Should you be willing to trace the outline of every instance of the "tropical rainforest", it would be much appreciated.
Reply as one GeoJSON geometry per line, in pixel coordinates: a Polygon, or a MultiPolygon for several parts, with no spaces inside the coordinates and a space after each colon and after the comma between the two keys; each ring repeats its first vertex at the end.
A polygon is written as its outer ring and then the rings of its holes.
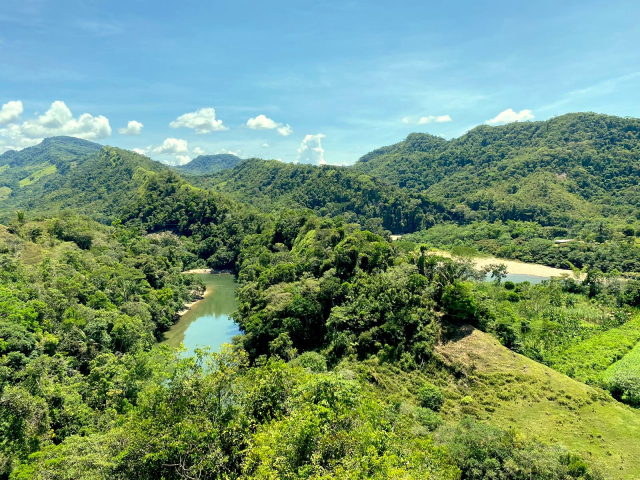
{"type": "Polygon", "coordinates": [[[0,476],[4,479],[519,479],[632,479],[640,477],[640,307],[639,120],[581,112],[538,122],[479,127],[454,140],[413,133],[403,142],[370,152],[350,167],[298,165],[260,159],[202,158],[190,168],[171,168],[139,154],[68,137],[53,137],[32,148],[0,154],[0,476]],[[161,342],[187,305],[203,296],[205,285],[190,269],[230,270],[237,279],[238,307],[232,318],[242,333],[219,349],[175,350],[161,342]],[[500,258],[564,268],[567,273],[535,284],[510,280],[500,258]],[[483,269],[473,261],[479,256],[497,257],[483,269]]]}

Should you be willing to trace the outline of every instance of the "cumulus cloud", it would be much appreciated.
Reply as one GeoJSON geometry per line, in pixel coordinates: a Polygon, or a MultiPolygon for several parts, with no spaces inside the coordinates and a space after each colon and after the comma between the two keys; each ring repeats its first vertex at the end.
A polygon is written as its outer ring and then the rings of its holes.
{"type": "Polygon", "coordinates": [[[153,148],[151,152],[158,154],[170,154],[175,155],[188,153],[188,141],[181,139],[177,139],[172,137],[164,140],[162,144],[153,148]]]}
{"type": "Polygon", "coordinates": [[[18,121],[20,119],[20,115],[24,112],[23,105],[21,101],[9,101],[8,103],[4,104],[0,110],[0,125],[4,125],[18,121]]]}
{"type": "Polygon", "coordinates": [[[234,155],[240,157],[242,152],[240,149],[235,151],[223,149],[222,149],[216,153],[221,154],[229,154],[234,155]]]}
{"type": "Polygon", "coordinates": [[[263,129],[273,129],[277,128],[279,124],[264,115],[259,115],[254,118],[250,118],[247,122],[247,126],[251,129],[256,129],[254,130],[263,129]]]}
{"type": "Polygon", "coordinates": [[[127,127],[118,129],[118,133],[125,135],[139,135],[142,131],[144,125],[137,121],[133,120],[128,122],[127,127]]]}
{"type": "Polygon", "coordinates": [[[500,113],[494,118],[486,121],[487,124],[493,125],[504,124],[523,121],[531,120],[535,118],[531,110],[521,110],[520,112],[516,112],[510,108],[500,113]]]}
{"type": "Polygon", "coordinates": [[[322,134],[310,135],[312,134],[306,135],[297,151],[298,155],[295,163],[303,162],[308,163],[315,163],[319,165],[328,165],[324,158],[325,151],[322,146],[322,140],[326,136],[322,134]]]}
{"type": "Polygon", "coordinates": [[[228,127],[224,126],[222,120],[216,119],[215,108],[203,108],[193,112],[184,114],[173,121],[168,125],[172,128],[179,128],[183,127],[193,129],[198,134],[206,134],[215,131],[221,131],[228,130],[228,127]]]}
{"type": "Polygon", "coordinates": [[[191,158],[189,156],[185,155],[178,155],[174,158],[176,158],[174,165],[183,165],[190,162],[191,160],[191,158]]]}
{"type": "Polygon", "coordinates": [[[289,136],[293,131],[289,124],[285,125],[281,123],[278,123],[264,115],[259,115],[255,118],[251,118],[247,121],[247,125],[250,129],[257,130],[269,130],[276,129],[279,134],[283,136],[289,136]]]}
{"type": "Polygon", "coordinates": [[[205,154],[205,150],[199,147],[195,147],[192,151],[194,155],[203,155],[205,154]]]}
{"type": "Polygon", "coordinates": [[[96,140],[109,137],[112,131],[108,119],[102,115],[94,117],[86,112],[75,119],[71,112],[64,102],[56,100],[45,113],[33,119],[27,120],[21,123],[13,123],[0,130],[0,136],[6,139],[4,143],[12,145],[16,148],[22,148],[38,144],[46,137],[65,135],[91,140],[96,140]]]}
{"type": "Polygon", "coordinates": [[[287,124],[277,128],[277,132],[281,135],[284,136],[288,136],[292,134],[293,132],[292,128],[287,124]]]}
{"type": "Polygon", "coordinates": [[[402,123],[407,124],[409,124],[411,120],[410,117],[405,117],[402,119],[402,123]]]}
{"type": "Polygon", "coordinates": [[[418,122],[419,125],[423,124],[436,123],[440,123],[451,122],[452,118],[448,115],[443,115],[441,116],[429,116],[421,117],[418,122]]]}
{"type": "Polygon", "coordinates": [[[148,148],[146,149],[135,148],[131,150],[138,154],[142,155],[146,155],[149,150],[148,148]]]}
{"type": "Polygon", "coordinates": [[[263,147],[267,148],[271,146],[267,143],[265,143],[261,145],[263,146],[261,147],[263,147]]]}

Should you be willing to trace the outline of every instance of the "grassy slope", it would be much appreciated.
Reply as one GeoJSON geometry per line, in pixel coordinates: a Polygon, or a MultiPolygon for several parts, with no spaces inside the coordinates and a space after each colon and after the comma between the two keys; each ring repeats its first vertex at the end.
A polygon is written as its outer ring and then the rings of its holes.
{"type": "Polygon", "coordinates": [[[624,372],[637,373],[640,377],[640,342],[635,345],[635,346],[629,353],[616,362],[609,366],[602,376],[604,380],[608,380],[612,378],[615,373],[624,372]]]}
{"type": "Polygon", "coordinates": [[[505,348],[495,339],[487,334],[471,328],[467,335],[438,347],[437,351],[448,363],[469,372],[467,378],[459,386],[475,399],[474,405],[457,407],[460,415],[470,414],[490,423],[505,428],[512,427],[522,434],[536,436],[544,441],[561,443],[571,450],[584,454],[586,458],[601,466],[611,479],[640,479],[640,456],[637,449],[640,436],[640,412],[615,401],[602,391],[573,380],[564,375],[505,348]]]}
{"type": "Polygon", "coordinates": [[[581,381],[591,383],[600,381],[605,371],[632,350],[640,340],[640,317],[636,317],[619,327],[610,329],[569,348],[556,356],[550,364],[555,369],[581,381]]]}

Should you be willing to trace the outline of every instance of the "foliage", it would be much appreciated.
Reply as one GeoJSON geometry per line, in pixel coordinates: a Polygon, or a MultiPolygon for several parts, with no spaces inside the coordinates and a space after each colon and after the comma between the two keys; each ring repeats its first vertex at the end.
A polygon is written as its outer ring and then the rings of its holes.
{"type": "Polygon", "coordinates": [[[177,174],[167,171],[150,177],[141,189],[135,201],[123,208],[121,218],[129,226],[145,230],[150,233],[170,231],[178,235],[190,237],[191,249],[194,255],[205,260],[210,267],[225,268],[234,268],[243,238],[247,235],[260,231],[264,220],[252,210],[240,205],[220,195],[192,187],[183,181],[177,174]]]}
{"type": "Polygon", "coordinates": [[[135,153],[110,147],[102,147],[94,143],[69,137],[56,137],[45,140],[39,145],[16,152],[7,152],[0,157],[0,166],[4,162],[10,167],[2,176],[2,182],[13,191],[12,195],[1,204],[0,220],[8,221],[7,213],[21,208],[30,212],[55,214],[64,209],[71,209],[80,213],[92,215],[94,219],[105,223],[117,217],[118,212],[131,198],[149,175],[165,170],[166,166],[135,153]],[[23,179],[23,185],[19,188],[18,181],[23,179]],[[50,165],[49,170],[45,170],[45,165],[50,165]]]}
{"type": "Polygon", "coordinates": [[[468,265],[429,255],[425,252],[406,254],[372,233],[358,230],[356,225],[343,225],[341,220],[322,220],[302,214],[284,217],[275,229],[246,239],[240,259],[242,266],[238,274],[244,285],[238,291],[240,304],[235,318],[245,334],[241,342],[252,360],[280,349],[285,339],[299,352],[319,349],[332,364],[347,354],[363,358],[375,355],[388,360],[401,360],[411,366],[428,361],[439,334],[436,310],[449,308],[447,289],[472,276],[472,271],[468,265]]]}
{"type": "Polygon", "coordinates": [[[545,226],[569,226],[586,218],[635,215],[638,198],[637,179],[640,173],[640,120],[587,113],[562,115],[543,122],[518,122],[498,127],[478,126],[460,137],[449,141],[427,134],[411,134],[403,142],[376,150],[362,157],[355,166],[356,170],[415,192],[426,192],[433,200],[452,202],[458,222],[503,220],[536,221],[545,226]]]}
{"type": "Polygon", "coordinates": [[[632,350],[618,361],[610,366],[604,373],[603,378],[605,383],[614,396],[624,402],[640,408],[640,340],[632,350]]]}
{"type": "Polygon", "coordinates": [[[625,221],[611,219],[606,221],[586,221],[576,222],[572,228],[560,228],[556,226],[544,227],[535,222],[508,221],[504,223],[497,221],[493,223],[485,222],[473,222],[467,225],[441,224],[420,232],[405,236],[406,240],[452,250],[467,248],[493,256],[518,260],[531,263],[537,263],[560,268],[581,270],[587,268],[600,270],[604,272],[640,272],[640,247],[635,240],[635,233],[627,235],[629,229],[635,231],[638,227],[636,219],[630,224],[625,221]],[[556,240],[568,239],[572,241],[556,244],[556,240]]]}
{"type": "Polygon", "coordinates": [[[66,215],[60,218],[22,224],[13,235],[0,240],[0,382],[1,477],[5,478],[15,465],[30,454],[73,435],[90,433],[118,413],[128,412],[137,403],[139,394],[146,384],[156,382],[163,362],[163,352],[149,353],[150,348],[176,318],[176,313],[204,288],[196,278],[181,274],[187,254],[181,252],[179,244],[169,245],[126,229],[105,227],[84,218],[66,215]],[[41,232],[34,243],[30,237],[36,227],[41,232]]]}
{"type": "Polygon", "coordinates": [[[418,400],[423,408],[427,408],[433,411],[437,412],[441,409],[444,402],[444,397],[442,393],[441,389],[434,385],[430,384],[426,384],[421,387],[417,394],[418,400]]]}
{"type": "Polygon", "coordinates": [[[421,193],[412,193],[388,184],[384,180],[373,178],[343,167],[300,165],[252,159],[243,162],[231,170],[226,170],[200,183],[232,196],[241,201],[269,211],[304,208],[313,210],[324,217],[342,215],[349,224],[357,222],[366,229],[382,235],[387,230],[396,233],[411,232],[431,226],[438,221],[449,218],[445,208],[421,193]]]}
{"type": "Polygon", "coordinates": [[[594,480],[604,478],[598,473],[590,470],[586,464],[578,457],[568,453],[561,448],[545,446],[534,441],[524,441],[518,438],[513,431],[504,431],[466,419],[460,425],[446,428],[438,432],[437,437],[438,442],[447,444],[451,454],[455,459],[462,472],[462,479],[477,480],[490,478],[527,480],[532,478],[539,479],[576,478],[594,480]]]}
{"type": "Polygon", "coordinates": [[[186,164],[174,167],[179,172],[183,174],[194,175],[206,175],[216,173],[220,171],[234,167],[240,163],[242,159],[232,154],[217,154],[215,155],[201,155],[195,158],[186,164]]]}

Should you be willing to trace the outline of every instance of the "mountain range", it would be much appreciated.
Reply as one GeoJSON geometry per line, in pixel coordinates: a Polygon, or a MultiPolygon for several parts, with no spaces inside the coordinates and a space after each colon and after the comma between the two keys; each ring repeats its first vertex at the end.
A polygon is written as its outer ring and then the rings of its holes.
{"type": "MultiPolygon", "coordinates": [[[[547,121],[514,123],[497,127],[479,126],[458,138],[447,140],[429,134],[413,133],[400,143],[377,149],[363,156],[351,167],[297,165],[258,159],[244,160],[229,154],[200,156],[184,166],[173,167],[179,174],[187,174],[193,186],[215,190],[265,210],[295,208],[307,208],[326,214],[351,216],[374,229],[376,225],[396,233],[415,231],[442,221],[465,223],[477,220],[518,220],[565,226],[606,217],[635,218],[640,197],[640,120],[589,113],[576,113],[553,118],[547,121]]],[[[138,154],[69,137],[54,137],[19,152],[9,151],[0,156],[0,217],[5,219],[18,209],[41,212],[72,206],[86,212],[100,211],[101,218],[108,221],[149,175],[171,168],[138,154]]]]}

